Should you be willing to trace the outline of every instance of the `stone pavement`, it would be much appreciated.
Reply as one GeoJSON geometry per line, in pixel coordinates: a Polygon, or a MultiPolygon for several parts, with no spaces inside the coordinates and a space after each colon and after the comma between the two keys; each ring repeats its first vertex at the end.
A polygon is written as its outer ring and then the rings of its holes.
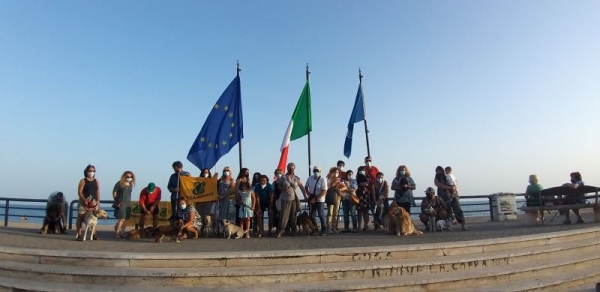
{"type": "MultiPolygon", "coordinates": [[[[600,223],[593,223],[592,213],[584,213],[585,224],[562,225],[562,218],[558,217],[545,225],[528,225],[521,219],[514,221],[492,222],[474,222],[469,224],[470,231],[462,231],[459,226],[455,226],[455,232],[427,232],[423,235],[399,237],[385,234],[385,232],[370,230],[366,232],[350,233],[322,236],[284,236],[278,239],[270,237],[243,239],[204,238],[196,239],[185,239],[180,243],[164,242],[160,244],[155,243],[153,239],[148,238],[137,240],[115,239],[112,230],[112,226],[104,226],[98,233],[102,240],[81,242],[75,240],[75,232],[71,230],[68,235],[57,235],[53,234],[43,235],[39,234],[39,226],[12,224],[16,227],[0,227],[0,246],[51,250],[80,251],[120,252],[133,253],[211,253],[216,254],[226,252],[271,252],[293,250],[344,248],[361,247],[412,245],[429,244],[500,238],[537,234],[590,227],[599,227],[600,223]]],[[[417,227],[423,229],[422,223],[418,222],[417,227]]]]}

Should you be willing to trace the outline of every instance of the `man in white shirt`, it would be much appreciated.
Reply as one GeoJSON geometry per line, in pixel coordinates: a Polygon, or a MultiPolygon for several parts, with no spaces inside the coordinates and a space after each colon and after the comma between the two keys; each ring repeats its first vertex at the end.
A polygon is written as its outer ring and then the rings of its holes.
{"type": "Polygon", "coordinates": [[[324,236],[327,234],[327,229],[324,212],[325,198],[328,187],[326,178],[321,176],[321,168],[316,165],[313,169],[313,175],[308,178],[305,185],[305,189],[309,195],[309,205],[313,206],[311,209],[311,215],[316,222],[316,215],[318,214],[321,227],[321,235],[324,236]]]}

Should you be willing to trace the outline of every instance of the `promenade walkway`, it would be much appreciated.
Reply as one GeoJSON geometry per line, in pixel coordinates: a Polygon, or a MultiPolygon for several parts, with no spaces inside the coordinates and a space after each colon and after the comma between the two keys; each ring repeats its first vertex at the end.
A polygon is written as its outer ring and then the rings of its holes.
{"type": "MultiPolygon", "coordinates": [[[[0,246],[20,248],[72,251],[91,251],[133,253],[224,253],[239,252],[248,253],[297,251],[310,249],[314,250],[323,249],[383,246],[417,246],[423,244],[430,244],[454,242],[464,242],[472,240],[490,239],[537,234],[600,226],[593,222],[592,213],[583,213],[586,223],[578,224],[562,225],[562,218],[558,217],[552,222],[548,222],[544,225],[528,225],[522,220],[496,222],[482,221],[469,223],[470,231],[462,231],[458,225],[454,232],[427,232],[423,235],[401,237],[388,235],[384,232],[372,230],[356,233],[345,233],[323,236],[284,236],[280,239],[269,237],[242,239],[205,238],[184,240],[180,243],[164,242],[160,244],[155,243],[153,239],[148,238],[137,240],[115,239],[112,230],[112,226],[104,226],[97,232],[102,240],[91,242],[79,242],[75,240],[75,234],[72,229],[68,235],[60,235],[52,234],[42,235],[38,233],[40,226],[30,223],[12,223],[7,227],[0,227],[0,246]]],[[[418,222],[417,227],[423,229],[422,223],[418,222]]]]}

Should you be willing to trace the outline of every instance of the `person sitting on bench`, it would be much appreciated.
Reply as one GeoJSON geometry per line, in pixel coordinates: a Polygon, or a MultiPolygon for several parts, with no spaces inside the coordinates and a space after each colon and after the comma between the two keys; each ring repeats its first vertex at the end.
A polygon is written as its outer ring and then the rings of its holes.
{"type": "MultiPolygon", "coordinates": [[[[567,187],[572,189],[576,189],[584,186],[584,182],[582,180],[582,175],[578,172],[573,172],[570,174],[571,182],[563,184],[564,187],[567,187]]],[[[584,196],[567,196],[565,199],[564,204],[568,205],[573,204],[585,204],[586,200],[584,196]]],[[[580,214],[579,209],[572,209],[574,214],[576,215],[578,219],[575,223],[583,223],[585,222],[580,214]]],[[[570,210],[566,209],[565,212],[565,219],[564,224],[571,224],[570,215],[570,210]]]]}
{"type": "MultiPolygon", "coordinates": [[[[536,174],[529,175],[529,184],[526,189],[525,196],[527,206],[540,206],[540,202],[544,204],[543,200],[540,200],[540,191],[544,189],[540,183],[539,185],[539,178],[536,174]]],[[[539,217],[542,222],[544,219],[544,215],[543,210],[539,210],[539,217]]]]}

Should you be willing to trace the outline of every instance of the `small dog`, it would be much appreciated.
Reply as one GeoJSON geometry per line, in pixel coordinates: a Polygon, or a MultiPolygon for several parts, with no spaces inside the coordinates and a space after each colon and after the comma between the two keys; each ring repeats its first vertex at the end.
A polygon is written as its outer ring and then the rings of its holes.
{"type": "Polygon", "coordinates": [[[86,226],[85,231],[83,237],[83,241],[86,241],[87,234],[89,229],[91,228],[90,241],[93,241],[93,236],[94,236],[97,224],[98,218],[104,219],[108,219],[108,215],[106,211],[99,209],[100,210],[90,209],[85,214],[83,220],[83,222],[86,226]]]}
{"type": "Polygon", "coordinates": [[[158,226],[154,231],[156,238],[156,243],[162,243],[163,238],[168,237],[174,242],[179,243],[183,235],[182,229],[184,224],[182,218],[177,220],[173,220],[171,224],[167,225],[158,226]]]}
{"type": "Polygon", "coordinates": [[[154,231],[154,228],[149,226],[143,229],[134,229],[129,231],[126,239],[133,240],[147,237],[151,237],[154,231]]]}
{"type": "Polygon", "coordinates": [[[318,234],[318,230],[317,226],[315,226],[310,217],[306,211],[305,210],[302,214],[297,217],[297,225],[301,227],[304,234],[308,236],[312,234],[318,234]]]}
{"type": "Polygon", "coordinates": [[[214,216],[213,214],[209,214],[203,217],[203,219],[202,234],[206,237],[208,238],[210,234],[215,234],[216,232],[216,221],[214,220],[214,216]]]}
{"type": "Polygon", "coordinates": [[[232,235],[236,234],[236,235],[235,239],[240,239],[245,233],[245,232],[242,227],[240,227],[232,223],[228,220],[227,219],[223,219],[223,225],[225,229],[225,234],[224,236],[228,239],[230,239],[232,235]]]}

